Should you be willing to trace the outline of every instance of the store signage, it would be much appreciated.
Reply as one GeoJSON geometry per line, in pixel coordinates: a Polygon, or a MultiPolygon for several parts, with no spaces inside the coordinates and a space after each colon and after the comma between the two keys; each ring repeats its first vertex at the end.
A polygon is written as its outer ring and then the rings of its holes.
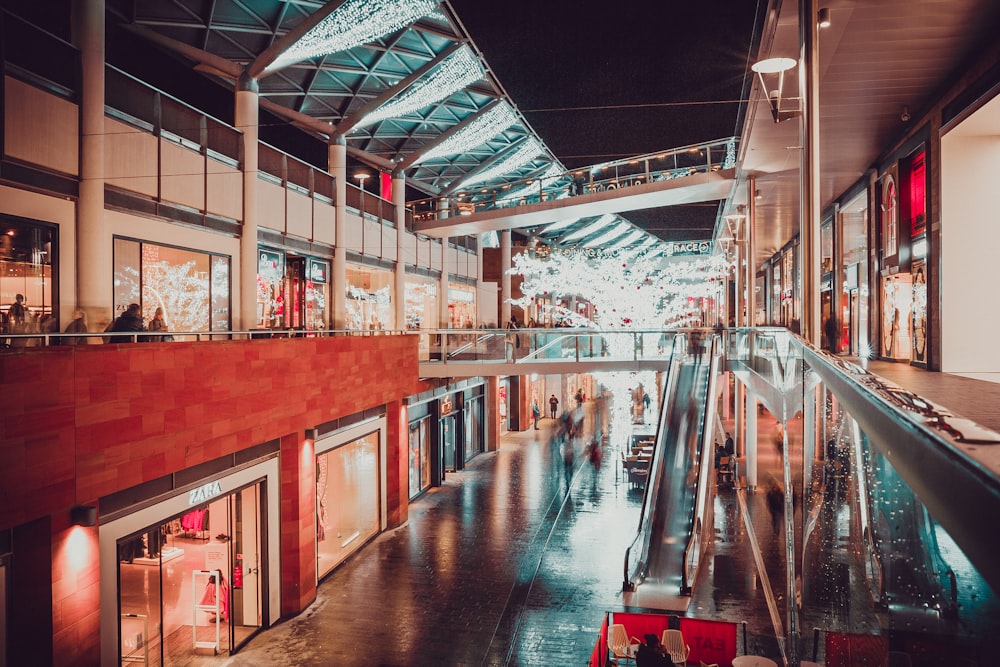
{"type": "Polygon", "coordinates": [[[711,253],[713,245],[711,241],[685,241],[683,242],[674,242],[666,244],[666,250],[664,254],[668,256],[687,255],[703,255],[711,253]]]}
{"type": "Polygon", "coordinates": [[[327,266],[325,262],[321,262],[314,260],[309,260],[308,279],[315,283],[325,284],[327,281],[327,266]]]}
{"type": "Polygon", "coordinates": [[[441,400],[440,407],[440,416],[446,416],[450,414],[453,410],[453,404],[451,396],[446,396],[441,400]]]}
{"type": "Polygon", "coordinates": [[[190,491],[188,499],[189,506],[201,504],[223,493],[220,481],[216,481],[201,486],[190,491]]]}

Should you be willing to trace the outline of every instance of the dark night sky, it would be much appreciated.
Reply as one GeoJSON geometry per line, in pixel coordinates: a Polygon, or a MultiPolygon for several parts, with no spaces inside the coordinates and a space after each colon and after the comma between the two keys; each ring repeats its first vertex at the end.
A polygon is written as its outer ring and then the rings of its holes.
{"type": "Polygon", "coordinates": [[[748,55],[758,3],[751,0],[625,0],[615,3],[590,0],[451,0],[451,5],[501,83],[546,144],[568,168],[735,135],[742,106],[737,103],[749,78],[748,55]],[[682,102],[698,102],[703,104],[675,106],[682,102]]]}

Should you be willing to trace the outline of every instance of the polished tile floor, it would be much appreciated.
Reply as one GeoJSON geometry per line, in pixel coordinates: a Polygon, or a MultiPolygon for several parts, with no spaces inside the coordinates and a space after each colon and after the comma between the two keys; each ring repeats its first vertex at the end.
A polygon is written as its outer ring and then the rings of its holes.
{"type": "MultiPolygon", "coordinates": [[[[408,524],[379,536],[320,584],[317,601],[300,615],[275,625],[223,662],[228,665],[577,665],[588,664],[605,612],[625,611],[622,589],[624,548],[634,537],[642,503],[642,491],[629,486],[610,452],[600,470],[594,470],[578,450],[568,485],[560,452],[550,441],[551,420],[542,419],[541,430],[504,434],[500,450],[474,458],[467,470],[449,475],[445,483],[411,504],[408,524]]],[[[753,572],[751,549],[757,543],[770,581],[772,597],[783,611],[783,555],[761,493],[727,490],[715,496],[716,538],[685,614],[747,623],[746,644],[740,636],[740,650],[781,658],[763,580],[753,572]]],[[[877,633],[879,622],[865,599],[862,574],[848,557],[852,544],[836,503],[816,504],[812,520],[822,527],[811,556],[829,583],[807,591],[809,612],[799,619],[802,629],[801,659],[813,658],[812,627],[848,632],[877,633]]],[[[907,382],[908,369],[891,367],[902,379],[884,376],[919,393],[918,380],[930,386],[977,380],[925,373],[907,382]]],[[[761,447],[761,477],[776,471],[780,459],[776,449],[761,447]]],[[[760,418],[761,440],[775,427],[767,416],[760,418]]],[[[816,647],[817,658],[823,662],[822,646],[816,647]]],[[[796,526],[806,525],[798,515],[796,526]]]]}

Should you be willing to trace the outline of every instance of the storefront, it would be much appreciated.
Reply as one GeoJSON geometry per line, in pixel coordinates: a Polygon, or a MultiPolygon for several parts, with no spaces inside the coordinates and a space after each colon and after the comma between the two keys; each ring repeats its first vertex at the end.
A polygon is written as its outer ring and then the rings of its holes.
{"type": "MultiPolygon", "coordinates": [[[[200,478],[173,491],[116,511],[115,507],[127,492],[101,501],[102,521],[99,530],[101,589],[100,598],[101,664],[187,665],[194,655],[230,655],[277,617],[280,608],[279,529],[280,524],[279,465],[276,455],[241,469],[200,478]]],[[[175,480],[198,474],[193,471],[182,471],[173,476],[175,480]]]]}
{"type": "Polygon", "coordinates": [[[164,320],[171,331],[229,331],[231,321],[231,261],[229,256],[118,237],[114,240],[114,317],[123,313],[131,303],[141,304],[144,318],[149,320],[158,308],[163,308],[164,320]]]}
{"type": "Polygon", "coordinates": [[[431,403],[424,403],[419,405],[411,406],[409,411],[408,434],[408,465],[409,499],[412,500],[437,483],[438,468],[435,464],[434,430],[436,426],[430,415],[431,403]]]}
{"type": "Polygon", "coordinates": [[[257,328],[322,330],[328,328],[329,278],[329,261],[298,255],[281,249],[260,247],[258,251],[257,294],[257,328]]]}
{"type": "Polygon", "coordinates": [[[871,355],[872,349],[869,327],[868,222],[868,192],[863,192],[840,208],[839,221],[843,278],[840,309],[841,339],[841,350],[853,355],[871,355]]]}
{"type": "Polygon", "coordinates": [[[438,328],[438,281],[428,277],[423,277],[407,273],[405,281],[405,300],[404,305],[405,329],[412,330],[427,328],[438,328]]]}
{"type": "Polygon", "coordinates": [[[1,216],[0,221],[0,333],[24,333],[59,331],[56,280],[58,279],[52,259],[58,256],[56,247],[57,229],[53,226],[10,216],[1,216]],[[11,317],[11,307],[18,303],[17,295],[23,297],[20,301],[21,309],[15,308],[19,315],[11,317]]]}
{"type": "Polygon", "coordinates": [[[476,293],[476,285],[467,285],[451,282],[448,289],[448,304],[449,328],[457,329],[461,328],[470,329],[476,327],[477,314],[475,297],[476,293]]]}
{"type": "Polygon", "coordinates": [[[393,295],[394,276],[392,271],[382,269],[352,265],[347,266],[346,326],[353,330],[381,330],[394,328],[393,295]]]}
{"type": "Polygon", "coordinates": [[[323,435],[316,440],[316,517],[317,579],[324,577],[379,533],[386,522],[386,470],[382,463],[385,459],[385,417],[380,417],[323,435]]]}

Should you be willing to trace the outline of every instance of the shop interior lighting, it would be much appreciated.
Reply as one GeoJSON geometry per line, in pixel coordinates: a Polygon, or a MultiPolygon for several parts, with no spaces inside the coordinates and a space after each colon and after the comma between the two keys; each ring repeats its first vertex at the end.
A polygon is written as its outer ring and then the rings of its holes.
{"type": "Polygon", "coordinates": [[[523,141],[516,150],[500,161],[480,172],[470,175],[468,179],[462,182],[462,187],[468,187],[474,184],[494,179],[518,169],[531,161],[544,152],[543,147],[536,138],[532,137],[523,141]]]}
{"type": "Polygon", "coordinates": [[[519,121],[513,110],[507,102],[501,102],[480,114],[468,125],[459,132],[438,144],[419,157],[414,163],[445,156],[463,153],[483,144],[519,121]]]}
{"type": "Polygon", "coordinates": [[[615,216],[611,214],[605,214],[592,223],[560,239],[561,244],[584,238],[601,229],[615,219],[615,216]]]}
{"type": "Polygon", "coordinates": [[[592,247],[604,245],[628,232],[632,227],[630,223],[622,221],[604,234],[582,244],[585,247],[592,247]]]}
{"type": "Polygon", "coordinates": [[[356,129],[385,119],[401,117],[444,99],[472,83],[485,78],[485,72],[480,62],[468,46],[463,46],[442,61],[440,65],[405,89],[381,106],[363,117],[352,129],[356,129]]]}
{"type": "Polygon", "coordinates": [[[439,4],[437,0],[409,0],[402,2],[395,0],[347,0],[344,4],[315,26],[281,54],[267,70],[273,71],[304,60],[343,51],[374,41],[408,26],[436,9],[439,4]]]}

